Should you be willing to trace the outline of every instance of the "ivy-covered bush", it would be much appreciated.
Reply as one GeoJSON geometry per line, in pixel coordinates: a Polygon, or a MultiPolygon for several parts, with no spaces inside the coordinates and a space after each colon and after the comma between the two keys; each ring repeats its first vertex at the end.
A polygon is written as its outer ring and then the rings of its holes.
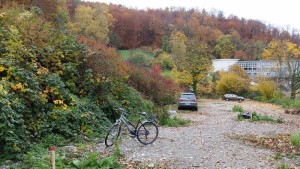
{"type": "Polygon", "coordinates": [[[144,100],[140,94],[133,88],[128,86],[125,82],[123,67],[119,64],[117,55],[114,50],[105,46],[91,43],[84,38],[78,39],[70,35],[64,30],[56,28],[54,24],[48,22],[38,10],[28,10],[13,3],[0,7],[0,132],[0,162],[4,159],[19,159],[30,149],[32,145],[42,141],[44,145],[57,144],[57,141],[97,137],[103,138],[107,128],[111,126],[111,122],[118,116],[112,109],[117,106],[122,106],[133,112],[142,111],[152,111],[154,106],[150,101],[144,100]]]}

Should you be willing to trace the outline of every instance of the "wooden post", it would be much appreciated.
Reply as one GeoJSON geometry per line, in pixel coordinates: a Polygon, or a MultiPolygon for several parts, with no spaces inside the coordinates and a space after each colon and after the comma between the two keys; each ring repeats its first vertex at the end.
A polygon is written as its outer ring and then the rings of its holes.
{"type": "Polygon", "coordinates": [[[51,154],[52,158],[51,156],[52,162],[52,169],[55,169],[56,168],[55,161],[55,146],[52,146],[50,152],[51,150],[51,154]]]}

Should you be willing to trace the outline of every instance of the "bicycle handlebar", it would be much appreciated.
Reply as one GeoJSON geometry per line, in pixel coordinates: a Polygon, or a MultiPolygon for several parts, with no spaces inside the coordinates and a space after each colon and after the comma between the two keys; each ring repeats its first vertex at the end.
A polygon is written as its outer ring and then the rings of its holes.
{"type": "Polygon", "coordinates": [[[126,114],[130,114],[130,112],[120,107],[116,107],[115,109],[126,114]]]}

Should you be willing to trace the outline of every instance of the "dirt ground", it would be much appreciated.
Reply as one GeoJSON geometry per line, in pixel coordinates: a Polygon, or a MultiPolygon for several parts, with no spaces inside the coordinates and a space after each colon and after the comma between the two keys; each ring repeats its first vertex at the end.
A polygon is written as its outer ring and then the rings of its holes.
{"type": "MultiPolygon", "coordinates": [[[[191,125],[187,127],[159,127],[159,137],[153,144],[145,146],[142,145],[135,139],[130,138],[122,139],[121,150],[125,156],[128,163],[125,168],[146,168],[154,166],[153,168],[188,169],[192,168],[215,169],[223,168],[232,169],[267,169],[276,168],[282,164],[287,164],[292,168],[296,168],[300,161],[300,156],[296,154],[291,159],[284,156],[281,158],[277,158],[278,152],[260,147],[250,145],[235,139],[231,139],[229,135],[247,135],[252,134],[256,136],[267,136],[279,134],[289,134],[300,131],[300,115],[285,114],[283,109],[279,106],[247,100],[241,103],[231,101],[215,100],[201,100],[198,112],[186,111],[181,111],[177,114],[183,118],[191,120],[191,125]],[[233,105],[238,105],[248,112],[255,112],[261,114],[271,115],[276,119],[280,117],[284,119],[285,123],[255,122],[249,122],[248,120],[238,121],[237,118],[238,113],[232,111],[233,105]]],[[[111,151],[112,148],[105,148],[104,144],[99,146],[99,151],[111,151]]]]}

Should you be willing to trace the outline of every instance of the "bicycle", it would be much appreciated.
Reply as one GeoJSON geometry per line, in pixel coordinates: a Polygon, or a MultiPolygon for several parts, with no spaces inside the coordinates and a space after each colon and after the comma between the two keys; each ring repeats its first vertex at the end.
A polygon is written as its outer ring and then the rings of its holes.
{"type": "Polygon", "coordinates": [[[119,137],[121,129],[121,124],[125,124],[130,135],[133,138],[137,137],[138,141],[143,144],[146,145],[153,143],[157,138],[158,136],[158,128],[155,122],[155,117],[151,116],[148,116],[146,112],[140,112],[139,114],[147,117],[142,121],[140,117],[136,125],[134,125],[124,116],[130,113],[129,112],[122,108],[117,108],[118,111],[121,112],[120,118],[116,120],[115,124],[111,127],[107,134],[105,138],[105,144],[107,147],[112,146],[117,138],[119,137]]]}

